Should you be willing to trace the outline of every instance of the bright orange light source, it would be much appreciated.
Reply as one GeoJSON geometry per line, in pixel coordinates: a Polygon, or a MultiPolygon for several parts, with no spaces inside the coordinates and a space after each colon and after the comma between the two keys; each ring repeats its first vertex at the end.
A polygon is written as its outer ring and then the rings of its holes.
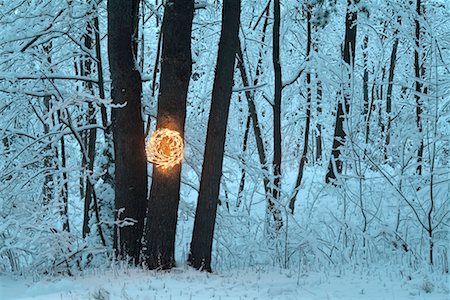
{"type": "Polygon", "coordinates": [[[153,132],[150,138],[146,144],[146,152],[148,161],[152,162],[155,166],[164,169],[169,169],[173,167],[182,161],[183,157],[184,147],[184,143],[182,138],[179,132],[172,130],[164,128],[165,129],[159,129],[153,132]]]}

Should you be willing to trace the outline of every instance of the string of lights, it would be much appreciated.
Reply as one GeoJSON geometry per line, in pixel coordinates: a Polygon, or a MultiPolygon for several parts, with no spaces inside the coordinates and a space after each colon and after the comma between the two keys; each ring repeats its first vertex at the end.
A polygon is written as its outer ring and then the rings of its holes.
{"type": "Polygon", "coordinates": [[[165,128],[154,131],[149,139],[146,144],[146,152],[148,161],[152,162],[155,166],[164,170],[170,169],[182,161],[183,157],[184,147],[184,143],[182,138],[179,132],[165,128]]]}

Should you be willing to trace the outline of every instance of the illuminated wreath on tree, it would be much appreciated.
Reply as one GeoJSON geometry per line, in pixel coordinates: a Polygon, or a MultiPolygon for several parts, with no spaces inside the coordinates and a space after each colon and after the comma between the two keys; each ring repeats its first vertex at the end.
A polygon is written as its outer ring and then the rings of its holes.
{"type": "Polygon", "coordinates": [[[183,158],[184,144],[183,140],[179,132],[164,128],[155,130],[152,134],[146,145],[146,152],[148,161],[152,162],[155,166],[165,170],[173,167],[182,161],[183,158]]]}

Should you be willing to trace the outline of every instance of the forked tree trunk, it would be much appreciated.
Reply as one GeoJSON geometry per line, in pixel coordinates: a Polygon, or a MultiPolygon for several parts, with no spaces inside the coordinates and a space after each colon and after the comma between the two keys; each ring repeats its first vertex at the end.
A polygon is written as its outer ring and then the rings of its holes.
{"type": "MultiPolygon", "coordinates": [[[[277,227],[282,227],[283,221],[280,209],[276,206],[272,199],[272,195],[269,176],[269,169],[267,157],[262,134],[255,103],[255,95],[248,90],[244,92],[247,99],[249,111],[253,128],[260,163],[263,174],[263,182],[267,204],[267,208],[271,208],[271,213],[275,222],[277,227]]],[[[242,82],[245,87],[249,87],[249,81],[245,67],[244,61],[244,57],[241,43],[239,40],[238,57],[238,61],[237,65],[241,75],[242,82]]],[[[264,44],[267,32],[271,1],[269,0],[263,12],[253,28],[254,31],[261,20],[265,15],[262,32],[261,44],[264,44]]],[[[259,57],[257,62],[255,78],[253,81],[253,85],[257,87],[262,71],[263,54],[261,48],[260,50],[259,57]]]]}
{"type": "MultiPolygon", "coordinates": [[[[194,0],[172,0],[166,2],[162,30],[163,38],[162,45],[160,83],[156,129],[166,128],[178,131],[184,139],[184,126],[185,122],[187,93],[192,69],[191,44],[191,33],[194,5],[194,0]]],[[[178,214],[181,168],[181,163],[170,169],[166,170],[154,166],[153,171],[145,235],[144,255],[147,266],[151,269],[169,269],[175,266],[175,258],[174,254],[176,227],[178,214]]]]}
{"type": "Polygon", "coordinates": [[[112,111],[112,122],[115,157],[115,198],[116,218],[117,222],[114,241],[114,248],[119,256],[130,257],[136,265],[139,261],[139,257],[141,246],[141,240],[147,201],[147,166],[145,150],[143,124],[141,112],[141,100],[142,84],[140,74],[135,68],[135,41],[134,37],[137,15],[138,0],[127,1],[115,0],[108,0],[108,48],[109,60],[112,82],[112,98],[115,106],[112,111]]]}
{"type": "MultiPolygon", "coordinates": [[[[271,190],[269,185],[270,181],[268,175],[269,170],[266,152],[264,147],[264,143],[255,103],[255,97],[249,90],[245,90],[245,95],[248,103],[249,115],[253,128],[261,168],[263,172],[263,183],[268,207],[273,207],[272,214],[275,223],[282,225],[283,223],[281,212],[274,204],[272,200],[271,190]]],[[[237,55],[238,61],[237,66],[240,72],[242,82],[245,87],[249,87],[249,82],[244,63],[242,50],[239,42],[239,46],[237,55]]],[[[258,77],[260,74],[260,65],[261,61],[258,61],[256,73],[257,75],[253,83],[255,87],[258,82],[258,77]]],[[[239,192],[243,192],[243,184],[242,184],[245,172],[242,171],[241,184],[239,192]]]]}
{"type": "Polygon", "coordinates": [[[222,13],[222,25],[215,76],[213,86],[211,107],[209,116],[205,150],[200,186],[198,201],[189,257],[189,262],[194,268],[211,272],[211,255],[216,215],[219,193],[227,125],[228,117],[233,81],[235,57],[238,50],[239,42],[240,0],[229,0],[224,1],[222,13]]]}
{"type": "MultiPolygon", "coordinates": [[[[245,93],[249,106],[249,112],[246,123],[246,127],[244,135],[242,153],[246,152],[248,140],[248,136],[250,131],[250,124],[256,116],[256,125],[255,129],[257,127],[260,133],[258,120],[257,119],[256,109],[253,102],[254,94],[247,90],[246,89],[245,93]],[[251,112],[253,108],[254,112],[251,112]]],[[[244,57],[240,40],[239,41],[237,63],[238,68],[240,72],[242,81],[244,87],[249,87],[249,82],[244,63],[244,57]]],[[[264,188],[266,193],[266,198],[268,195],[268,186],[267,169],[264,146],[259,147],[259,140],[261,141],[261,145],[263,145],[262,138],[260,135],[256,136],[256,129],[254,132],[257,143],[257,147],[260,158],[261,158],[261,150],[264,157],[264,163],[260,162],[264,172],[263,179],[264,188]]],[[[267,27],[268,27],[268,17],[271,0],[270,0],[254,26],[252,30],[255,30],[262,16],[266,15],[263,27],[261,42],[263,44],[265,40],[267,27]]],[[[245,183],[245,167],[243,166],[241,170],[241,178],[237,198],[236,206],[239,207],[242,200],[242,192],[244,191],[245,183]]],[[[257,76],[256,74],[254,81],[254,86],[256,86],[259,78],[262,58],[260,49],[260,53],[256,69],[257,76]]],[[[244,161],[242,158],[242,162],[244,165],[244,161]]],[[[252,123],[255,123],[254,119],[252,123]]]]}
{"type": "Polygon", "coordinates": [[[336,171],[338,174],[342,173],[343,166],[343,162],[340,156],[341,152],[340,147],[345,144],[346,135],[344,127],[344,120],[350,108],[349,101],[351,96],[350,93],[350,76],[351,78],[354,64],[355,56],[356,35],[357,31],[356,23],[357,19],[357,13],[351,7],[355,0],[347,0],[346,24],[346,28],[342,56],[346,73],[348,72],[348,78],[344,78],[345,82],[344,81],[342,100],[338,100],[338,104],[332,148],[331,156],[325,180],[327,183],[336,179],[336,171]]]}

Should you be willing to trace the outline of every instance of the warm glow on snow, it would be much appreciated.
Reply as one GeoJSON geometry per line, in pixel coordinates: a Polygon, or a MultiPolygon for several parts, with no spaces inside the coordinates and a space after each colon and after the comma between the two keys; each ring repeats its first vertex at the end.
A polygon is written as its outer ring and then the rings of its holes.
{"type": "Polygon", "coordinates": [[[164,128],[165,129],[159,129],[153,132],[150,138],[147,142],[146,147],[147,159],[151,162],[157,167],[164,169],[169,169],[181,162],[183,158],[184,144],[183,140],[179,132],[172,130],[164,128]]]}

